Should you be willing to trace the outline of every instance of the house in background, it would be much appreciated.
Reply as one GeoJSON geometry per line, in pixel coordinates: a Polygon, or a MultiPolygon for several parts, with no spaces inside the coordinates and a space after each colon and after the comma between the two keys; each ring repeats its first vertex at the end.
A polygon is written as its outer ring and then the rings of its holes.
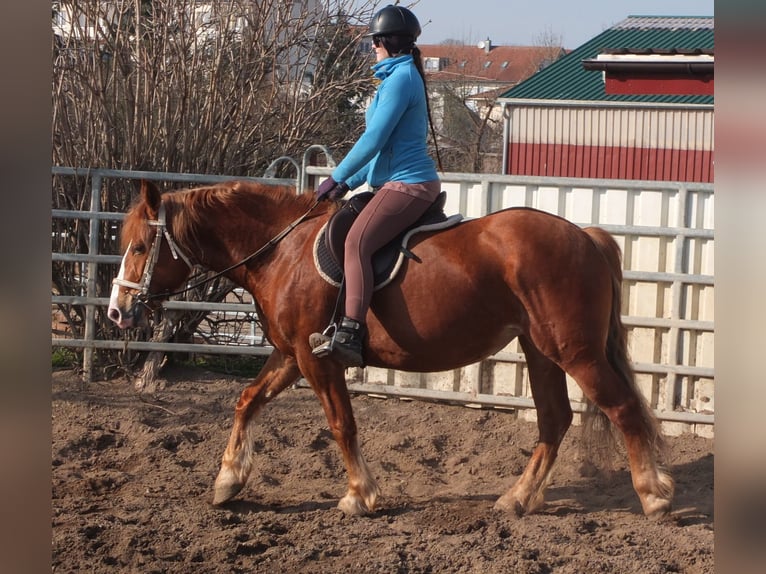
{"type": "MultiPolygon", "coordinates": [[[[565,54],[566,50],[557,46],[497,46],[488,38],[475,45],[461,45],[448,43],[436,45],[419,45],[423,59],[423,63],[430,89],[437,94],[449,91],[465,101],[470,109],[479,113],[482,101],[494,101],[490,94],[501,90],[505,91],[528,78],[565,54]]],[[[497,113],[501,114],[501,106],[497,105],[497,113]]]]}
{"type": "Polygon", "coordinates": [[[498,101],[504,108],[503,173],[519,175],[708,182],[713,182],[713,124],[714,112],[713,87],[714,21],[713,17],[676,17],[630,16],[501,95],[498,101]]]}
{"type": "Polygon", "coordinates": [[[419,45],[427,81],[434,124],[447,171],[498,171],[502,154],[502,106],[497,100],[498,96],[563,56],[567,52],[559,46],[497,46],[488,38],[475,45],[448,43],[433,45],[419,45]]]}

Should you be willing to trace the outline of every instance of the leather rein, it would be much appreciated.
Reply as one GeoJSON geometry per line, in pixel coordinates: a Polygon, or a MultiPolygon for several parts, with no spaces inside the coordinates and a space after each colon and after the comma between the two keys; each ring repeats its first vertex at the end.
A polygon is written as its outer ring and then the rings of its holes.
{"type": "Polygon", "coordinates": [[[182,294],[213,281],[234,269],[244,265],[276,245],[296,227],[305,220],[321,201],[315,200],[308,210],[260,248],[237,263],[198,282],[188,285],[189,282],[204,275],[206,273],[198,273],[187,280],[187,287],[177,291],[168,293],[150,294],[149,287],[159,255],[162,238],[166,237],[172,256],[176,260],[180,257],[188,267],[190,271],[195,267],[191,260],[180,248],[167,229],[165,204],[161,202],[158,212],[157,220],[149,220],[148,224],[156,229],[156,234],[145,265],[141,280],[137,283],[118,278],[113,279],[112,284],[139,291],[137,301],[145,305],[153,299],[165,298],[182,294]]]}

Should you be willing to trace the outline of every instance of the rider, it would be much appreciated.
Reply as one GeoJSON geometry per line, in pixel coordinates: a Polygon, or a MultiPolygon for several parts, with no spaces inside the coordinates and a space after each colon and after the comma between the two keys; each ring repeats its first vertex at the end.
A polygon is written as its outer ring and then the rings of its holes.
{"type": "Polygon", "coordinates": [[[420,23],[411,11],[401,6],[388,5],[373,15],[367,35],[372,37],[377,63],[372,67],[375,77],[381,80],[373,99],[366,112],[366,129],[332,174],[316,190],[316,198],[335,200],[367,181],[375,195],[357,217],[348,234],[345,244],[344,266],[345,284],[345,311],[332,339],[326,335],[315,332],[310,339],[314,354],[320,356],[330,355],[344,366],[365,366],[362,354],[363,342],[367,332],[366,317],[373,291],[372,255],[418,219],[436,199],[440,191],[440,183],[434,162],[427,153],[429,110],[421,53],[415,42],[421,31],[420,23]]]}

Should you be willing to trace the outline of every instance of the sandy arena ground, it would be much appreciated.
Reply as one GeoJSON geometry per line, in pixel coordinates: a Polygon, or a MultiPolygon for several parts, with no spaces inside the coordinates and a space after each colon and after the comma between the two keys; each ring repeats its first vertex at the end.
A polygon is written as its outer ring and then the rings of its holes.
{"type": "Polygon", "coordinates": [[[54,372],[52,385],[53,573],[236,573],[243,572],[320,573],[535,573],[701,574],[714,572],[713,487],[713,440],[687,435],[669,438],[669,466],[676,481],[675,510],[669,520],[654,523],[642,515],[623,456],[617,457],[614,470],[587,478],[579,473],[579,428],[573,427],[565,439],[542,512],[519,519],[493,510],[494,501],[511,486],[524,467],[537,438],[536,427],[506,411],[357,396],[353,400],[362,449],[382,488],[381,508],[372,517],[348,518],[335,507],[346,488],[345,470],[319,404],[309,389],[288,389],[260,415],[255,468],[248,484],[236,499],[221,509],[211,506],[212,487],[231,426],[234,405],[247,380],[201,370],[175,368],[165,375],[168,385],[155,395],[137,395],[130,381],[95,382],[85,387],[71,371],[54,372]]]}

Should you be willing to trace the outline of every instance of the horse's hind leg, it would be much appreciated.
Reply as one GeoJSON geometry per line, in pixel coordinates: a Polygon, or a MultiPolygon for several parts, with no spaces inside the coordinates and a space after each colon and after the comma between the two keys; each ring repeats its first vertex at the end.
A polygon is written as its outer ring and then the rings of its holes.
{"type": "Polygon", "coordinates": [[[540,352],[529,339],[520,336],[519,340],[526,357],[531,389],[537,412],[539,438],[538,443],[523,473],[510,490],[498,499],[495,505],[496,509],[513,511],[519,516],[533,512],[543,504],[545,488],[549,482],[560,444],[571,423],[573,417],[566,387],[566,379],[564,371],[540,352]]]}
{"type": "Polygon", "coordinates": [[[243,488],[252,469],[253,450],[252,421],[261,408],[288,386],[298,380],[300,372],[294,359],[283,355],[280,351],[275,349],[261,370],[255,381],[242,392],[235,409],[234,422],[228,443],[222,458],[221,468],[215,482],[213,504],[218,505],[230,500],[243,488]]]}
{"type": "Polygon", "coordinates": [[[674,487],[673,478],[657,464],[656,453],[661,439],[655,418],[632,380],[621,376],[610,366],[606,359],[596,359],[592,360],[580,359],[576,365],[567,367],[568,371],[581,387],[584,393],[609,419],[623,434],[630,464],[633,486],[640,499],[644,513],[649,517],[658,518],[667,514],[671,509],[674,487]]]}

